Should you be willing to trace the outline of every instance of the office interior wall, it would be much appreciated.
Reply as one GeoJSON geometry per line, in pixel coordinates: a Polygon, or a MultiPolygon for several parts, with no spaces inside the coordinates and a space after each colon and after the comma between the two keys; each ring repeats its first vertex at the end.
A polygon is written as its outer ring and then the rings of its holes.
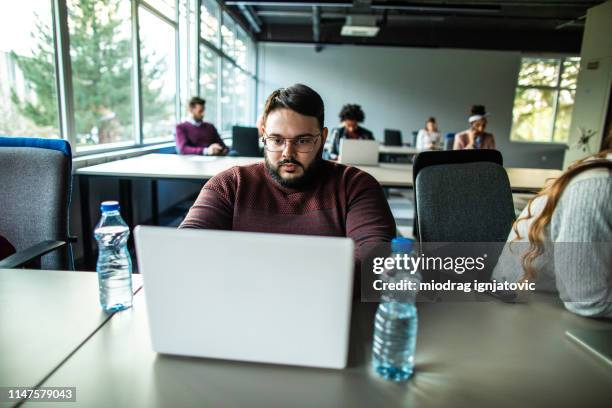
{"type": "Polygon", "coordinates": [[[259,42],[258,58],[259,94],[258,113],[262,110],[265,99],[274,89],[298,82],[311,86],[320,93],[326,104],[326,126],[337,126],[340,107],[346,103],[359,103],[367,114],[364,126],[373,131],[377,139],[382,140],[384,128],[401,130],[405,139],[412,131],[420,129],[429,116],[436,116],[442,133],[462,131],[468,127],[467,118],[471,104],[484,104],[490,113],[489,130],[495,134],[498,148],[503,153],[505,164],[512,167],[562,168],[565,146],[556,144],[509,142],[512,119],[512,109],[521,53],[496,51],[331,45],[325,46],[321,52],[315,52],[314,45],[259,42]]]}

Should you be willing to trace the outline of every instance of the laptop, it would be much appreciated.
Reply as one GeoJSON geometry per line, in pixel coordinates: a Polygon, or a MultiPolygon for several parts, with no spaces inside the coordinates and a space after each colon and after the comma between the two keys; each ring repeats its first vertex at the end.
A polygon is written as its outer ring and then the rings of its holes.
{"type": "Polygon", "coordinates": [[[340,144],[338,162],[345,164],[352,165],[377,166],[379,161],[379,145],[378,141],[374,140],[350,139],[342,138],[340,144]]]}
{"type": "Polygon", "coordinates": [[[142,274],[153,350],[165,354],[304,366],[343,369],[347,363],[353,279],[353,241],[347,238],[311,236],[137,226],[134,231],[139,270],[142,274]]]}

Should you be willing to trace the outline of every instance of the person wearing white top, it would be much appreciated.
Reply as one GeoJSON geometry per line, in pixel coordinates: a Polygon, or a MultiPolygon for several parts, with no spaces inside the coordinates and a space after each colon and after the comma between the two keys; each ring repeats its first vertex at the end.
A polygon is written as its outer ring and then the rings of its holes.
{"type": "Polygon", "coordinates": [[[515,223],[508,237],[509,244],[505,247],[491,277],[497,281],[520,282],[526,279],[536,284],[536,290],[557,292],[569,311],[583,316],[612,318],[612,206],[612,151],[608,150],[573,165],[561,176],[534,198],[523,211],[515,223]],[[534,255],[530,262],[526,255],[534,255]],[[539,252],[530,251],[539,247],[539,252]]]}
{"type": "Polygon", "coordinates": [[[417,135],[416,146],[417,150],[431,150],[439,148],[441,141],[441,137],[437,127],[436,120],[434,117],[430,117],[427,121],[424,129],[419,130],[417,135]]]}

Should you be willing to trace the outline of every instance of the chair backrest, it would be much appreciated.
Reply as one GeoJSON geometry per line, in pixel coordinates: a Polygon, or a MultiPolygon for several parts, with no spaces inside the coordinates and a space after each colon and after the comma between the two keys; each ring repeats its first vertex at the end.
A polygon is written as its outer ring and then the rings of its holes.
{"type": "MultiPolygon", "coordinates": [[[[67,241],[69,233],[68,225],[71,191],[71,178],[72,160],[70,144],[64,140],[12,137],[0,137],[0,231],[19,251],[46,240],[58,240],[67,241]]],[[[72,254],[69,244],[66,250],[55,251],[41,258],[41,268],[46,269],[69,269],[72,265],[72,254]]]]}
{"type": "Polygon", "coordinates": [[[443,146],[444,150],[453,150],[454,145],[455,133],[446,133],[443,146]]]}
{"type": "Polygon", "coordinates": [[[236,156],[258,157],[262,156],[259,144],[259,136],[258,129],[254,127],[232,126],[232,150],[236,151],[236,156]]]}
{"type": "Polygon", "coordinates": [[[385,129],[384,132],[384,144],[387,146],[402,146],[402,138],[401,131],[397,130],[385,129]]]}
{"type": "Polygon", "coordinates": [[[514,211],[512,193],[508,177],[503,165],[503,160],[500,152],[495,150],[464,150],[460,151],[429,151],[418,154],[415,158],[413,170],[416,216],[415,224],[417,231],[415,235],[423,242],[502,242],[506,240],[514,219],[514,211]]]}

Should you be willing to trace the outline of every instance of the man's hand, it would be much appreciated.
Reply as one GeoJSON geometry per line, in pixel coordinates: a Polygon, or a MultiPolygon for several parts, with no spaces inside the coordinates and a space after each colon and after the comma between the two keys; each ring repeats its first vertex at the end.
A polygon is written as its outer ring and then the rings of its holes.
{"type": "Polygon", "coordinates": [[[217,143],[214,143],[207,147],[207,154],[210,155],[219,155],[223,154],[224,149],[221,145],[217,143]]]}

